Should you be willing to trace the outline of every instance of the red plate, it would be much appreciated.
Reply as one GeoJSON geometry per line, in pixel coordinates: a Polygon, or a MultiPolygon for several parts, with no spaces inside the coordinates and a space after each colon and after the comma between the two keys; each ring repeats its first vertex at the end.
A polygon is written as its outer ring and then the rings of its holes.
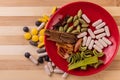
{"type": "Polygon", "coordinates": [[[108,38],[112,41],[113,44],[110,46],[106,48],[105,48],[104,52],[106,56],[103,58],[104,64],[105,65],[102,65],[98,68],[97,69],[91,68],[89,68],[85,71],[84,71],[77,69],[69,71],[68,70],[68,66],[67,68],[68,63],[62,58],[57,54],[57,48],[55,44],[55,42],[50,41],[46,40],[46,36],[45,39],[45,46],[49,56],[54,63],[61,69],[66,72],[74,75],[83,76],[91,75],[99,72],[106,68],[112,61],[116,54],[118,50],[119,44],[119,32],[116,24],[113,18],[112,17],[106,10],[99,6],[95,4],[87,2],[73,2],[75,3],[71,3],[64,6],[57,11],[51,18],[47,25],[47,29],[51,29],[55,23],[56,24],[59,20],[60,17],[61,19],[65,16],[69,14],[70,15],[76,15],[79,9],[82,9],[83,13],[85,13],[89,18],[92,22],[92,23],[97,20],[100,19],[101,19],[106,22],[106,23],[109,27],[111,35],[112,36],[108,38]]]}

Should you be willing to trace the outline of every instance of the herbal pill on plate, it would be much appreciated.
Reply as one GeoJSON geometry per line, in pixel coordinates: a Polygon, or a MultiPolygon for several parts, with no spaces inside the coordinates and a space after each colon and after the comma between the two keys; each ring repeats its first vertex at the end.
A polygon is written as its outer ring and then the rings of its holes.
{"type": "Polygon", "coordinates": [[[37,35],[33,35],[32,37],[32,41],[35,42],[36,42],[40,39],[39,38],[37,35]]]}
{"type": "Polygon", "coordinates": [[[105,47],[107,47],[107,44],[101,39],[97,40],[105,47]]]}
{"type": "Polygon", "coordinates": [[[95,29],[99,29],[105,26],[106,24],[107,23],[103,22],[101,23],[95,27],[97,28],[95,29]]]}
{"type": "Polygon", "coordinates": [[[48,65],[45,65],[44,68],[46,73],[50,76],[51,76],[51,73],[49,68],[48,65]]]}
{"type": "Polygon", "coordinates": [[[90,23],[90,19],[84,14],[82,14],[82,18],[88,23],[90,23]]]}
{"type": "Polygon", "coordinates": [[[87,39],[87,37],[85,35],[83,38],[82,46],[85,46],[87,39]]]}
{"type": "Polygon", "coordinates": [[[110,36],[110,32],[108,26],[105,26],[104,28],[107,36],[109,37],[110,36]]]}
{"type": "Polygon", "coordinates": [[[113,44],[112,43],[110,40],[105,37],[104,37],[101,39],[109,45],[113,44]]]}
{"type": "Polygon", "coordinates": [[[33,56],[30,56],[32,55],[28,52],[25,52],[25,55],[24,56],[29,59],[35,64],[38,65],[38,61],[33,58],[33,56]]]}
{"type": "Polygon", "coordinates": [[[95,38],[95,36],[92,30],[90,29],[88,29],[88,32],[92,38],[95,38]]]}
{"type": "Polygon", "coordinates": [[[94,49],[95,49],[99,52],[103,52],[102,51],[97,45],[93,45],[94,49]]]}
{"type": "Polygon", "coordinates": [[[27,27],[23,27],[23,31],[25,32],[29,32],[29,28],[27,27]]]}
{"type": "Polygon", "coordinates": [[[87,38],[86,45],[88,47],[90,43],[92,38],[90,36],[87,38]]]}
{"type": "Polygon", "coordinates": [[[87,35],[87,32],[83,32],[79,34],[78,33],[77,38],[79,38],[83,37],[87,35]]]}
{"type": "Polygon", "coordinates": [[[48,62],[47,64],[50,70],[50,72],[53,72],[53,68],[51,62],[48,62]]]}
{"type": "Polygon", "coordinates": [[[102,29],[98,29],[94,31],[94,34],[98,34],[104,32],[105,31],[104,28],[100,28],[102,29]]]}
{"type": "Polygon", "coordinates": [[[27,40],[31,39],[31,34],[28,32],[24,34],[24,38],[27,40]]]}
{"type": "Polygon", "coordinates": [[[107,35],[105,34],[107,33],[102,33],[97,35],[96,34],[96,39],[99,39],[107,35]]]}
{"type": "Polygon", "coordinates": [[[96,40],[95,39],[95,44],[101,49],[103,49],[104,48],[102,44],[96,40]]]}
{"type": "Polygon", "coordinates": [[[102,19],[100,19],[96,21],[91,25],[94,27],[95,27],[101,23],[102,23],[102,19]]]}
{"type": "Polygon", "coordinates": [[[94,40],[91,40],[90,45],[89,43],[88,49],[91,50],[92,49],[94,44],[94,40]]]}

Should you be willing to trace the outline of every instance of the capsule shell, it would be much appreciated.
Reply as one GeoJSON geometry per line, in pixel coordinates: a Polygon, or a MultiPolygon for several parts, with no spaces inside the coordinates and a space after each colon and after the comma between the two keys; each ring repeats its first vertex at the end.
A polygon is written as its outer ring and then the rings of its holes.
{"type": "Polygon", "coordinates": [[[105,26],[106,24],[107,23],[103,22],[97,26],[96,25],[96,29],[99,29],[105,26]]]}
{"type": "Polygon", "coordinates": [[[95,39],[95,44],[101,49],[103,49],[104,48],[102,44],[96,40],[95,39]]]}
{"type": "Polygon", "coordinates": [[[82,46],[85,46],[86,45],[87,37],[85,35],[83,38],[82,46]]]}
{"type": "Polygon", "coordinates": [[[98,26],[101,22],[102,24],[102,19],[100,19],[96,21],[91,25],[94,27],[98,26]]]}
{"type": "Polygon", "coordinates": [[[37,53],[41,53],[46,52],[46,51],[45,47],[39,49],[38,48],[37,53]]]}
{"type": "Polygon", "coordinates": [[[44,21],[43,23],[40,23],[42,24],[38,27],[38,31],[40,31],[43,27],[44,29],[45,23],[44,21]]]}
{"type": "Polygon", "coordinates": [[[90,43],[92,38],[90,36],[87,38],[86,45],[88,47],[90,43]]]}
{"type": "Polygon", "coordinates": [[[46,64],[44,67],[46,73],[50,76],[51,76],[51,73],[49,68],[46,64]]]}
{"type": "Polygon", "coordinates": [[[79,34],[78,33],[77,38],[79,38],[83,37],[87,35],[87,32],[83,32],[79,34]]]}
{"type": "Polygon", "coordinates": [[[38,65],[38,61],[33,58],[33,56],[30,56],[29,58],[34,64],[38,65]]]}
{"type": "Polygon", "coordinates": [[[102,40],[109,45],[113,44],[112,43],[110,40],[105,37],[103,37],[102,40]]]}
{"type": "Polygon", "coordinates": [[[97,40],[105,47],[107,47],[107,44],[101,39],[97,40]]]}
{"type": "Polygon", "coordinates": [[[40,57],[43,57],[47,55],[47,52],[45,52],[37,55],[40,57]]]}
{"type": "Polygon", "coordinates": [[[88,49],[91,50],[92,49],[94,44],[94,40],[91,40],[90,45],[89,43],[88,49]]]}
{"type": "Polygon", "coordinates": [[[109,37],[110,36],[110,32],[108,26],[105,26],[104,28],[107,36],[109,37]]]}
{"type": "Polygon", "coordinates": [[[99,52],[103,52],[102,51],[97,45],[93,45],[94,49],[95,49],[99,52]]]}
{"type": "Polygon", "coordinates": [[[62,76],[63,79],[66,79],[67,78],[69,74],[65,72],[62,76]]]}
{"type": "Polygon", "coordinates": [[[49,68],[50,72],[53,72],[53,68],[51,62],[48,62],[47,64],[49,68]]]}
{"type": "Polygon", "coordinates": [[[99,39],[107,35],[105,34],[107,33],[102,33],[97,35],[96,34],[96,39],[99,39]]]}
{"type": "Polygon", "coordinates": [[[63,74],[65,72],[59,69],[60,68],[55,68],[54,71],[54,73],[63,74]]]}
{"type": "Polygon", "coordinates": [[[82,14],[82,18],[88,23],[90,23],[90,19],[84,14],[82,14]]]}
{"type": "Polygon", "coordinates": [[[95,36],[92,30],[90,29],[88,29],[88,32],[92,38],[95,38],[95,36]]]}
{"type": "Polygon", "coordinates": [[[105,31],[104,28],[100,28],[102,29],[98,29],[94,31],[94,34],[98,34],[104,32],[105,31]]]}

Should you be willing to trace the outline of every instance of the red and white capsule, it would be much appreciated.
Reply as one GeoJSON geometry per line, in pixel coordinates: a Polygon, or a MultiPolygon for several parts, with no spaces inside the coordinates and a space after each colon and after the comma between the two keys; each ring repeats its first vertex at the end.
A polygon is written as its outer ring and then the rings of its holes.
{"type": "Polygon", "coordinates": [[[91,25],[94,27],[95,27],[101,23],[102,23],[102,19],[100,19],[96,21],[91,25]]]}
{"type": "Polygon", "coordinates": [[[88,15],[82,14],[82,18],[88,23],[90,23],[91,22],[89,18],[86,16],[88,15]]]}

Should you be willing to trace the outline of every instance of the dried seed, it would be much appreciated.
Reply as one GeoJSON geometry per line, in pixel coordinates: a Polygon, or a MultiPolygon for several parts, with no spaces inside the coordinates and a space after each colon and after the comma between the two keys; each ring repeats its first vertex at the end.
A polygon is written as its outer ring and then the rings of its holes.
{"type": "Polygon", "coordinates": [[[68,24],[67,23],[64,27],[64,28],[65,33],[68,27],[68,24]]]}
{"type": "Polygon", "coordinates": [[[79,24],[79,20],[76,20],[73,24],[73,26],[78,26],[79,24]]]}
{"type": "Polygon", "coordinates": [[[79,24],[77,27],[77,29],[80,33],[81,28],[79,24]]]}
{"type": "Polygon", "coordinates": [[[59,29],[60,32],[64,32],[64,30],[62,26],[60,26],[59,29]]]}
{"type": "Polygon", "coordinates": [[[73,30],[73,26],[70,26],[67,30],[66,32],[68,33],[72,31],[73,30]]]}
{"type": "Polygon", "coordinates": [[[79,20],[81,24],[86,24],[86,22],[82,19],[80,18],[79,20]]]}
{"type": "Polygon", "coordinates": [[[73,16],[72,16],[68,18],[67,23],[71,23],[73,20],[73,16]]]}
{"type": "Polygon", "coordinates": [[[73,19],[73,22],[77,20],[78,18],[78,16],[76,14],[73,19]]]}
{"type": "Polygon", "coordinates": [[[78,30],[74,30],[70,33],[79,34],[79,31],[78,30]]]}
{"type": "Polygon", "coordinates": [[[88,28],[81,28],[81,32],[86,32],[88,28]]]}
{"type": "Polygon", "coordinates": [[[82,10],[80,9],[77,14],[78,17],[80,18],[82,15],[82,10]]]}
{"type": "Polygon", "coordinates": [[[86,27],[85,28],[89,26],[88,24],[82,24],[81,28],[82,27],[86,27]]]}

